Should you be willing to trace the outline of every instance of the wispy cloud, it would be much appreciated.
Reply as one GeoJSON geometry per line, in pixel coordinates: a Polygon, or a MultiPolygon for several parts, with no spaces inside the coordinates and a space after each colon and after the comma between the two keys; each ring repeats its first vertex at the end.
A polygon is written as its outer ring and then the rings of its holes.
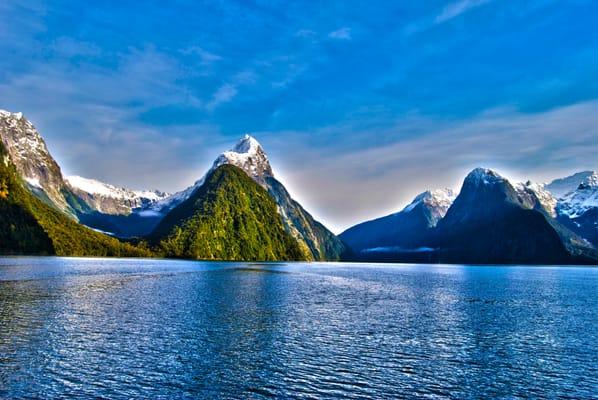
{"type": "Polygon", "coordinates": [[[328,35],[329,38],[339,40],[352,40],[351,29],[347,27],[343,27],[339,29],[331,32],[328,35]]]}
{"type": "Polygon", "coordinates": [[[238,91],[236,86],[229,83],[225,83],[217,89],[213,95],[211,100],[207,103],[206,108],[211,111],[222,104],[229,102],[237,95],[238,91]]]}
{"type": "Polygon", "coordinates": [[[399,210],[417,194],[427,189],[450,187],[458,189],[465,174],[477,166],[496,168],[502,173],[517,180],[531,179],[542,182],[583,169],[594,169],[598,167],[595,156],[598,152],[598,127],[593,116],[598,114],[598,100],[535,114],[526,114],[507,109],[496,109],[467,120],[450,122],[418,115],[400,119],[390,128],[376,130],[376,136],[389,138],[387,143],[371,146],[373,132],[368,130],[353,132],[349,123],[320,129],[311,136],[328,138],[336,136],[343,140],[321,142],[317,147],[305,142],[306,132],[288,132],[271,141],[270,154],[276,169],[280,170],[293,195],[333,230],[339,232],[353,224],[399,210]]]}
{"type": "Polygon", "coordinates": [[[299,29],[295,34],[296,37],[307,38],[313,38],[313,37],[317,36],[317,33],[315,31],[308,29],[299,29]]]}
{"type": "Polygon", "coordinates": [[[210,52],[199,46],[192,46],[181,51],[184,54],[190,54],[199,56],[200,59],[203,64],[210,64],[223,59],[223,57],[217,54],[210,52]]]}
{"type": "Polygon", "coordinates": [[[491,0],[459,0],[459,1],[448,4],[442,11],[441,13],[437,15],[435,19],[435,23],[442,23],[457,17],[465,13],[474,8],[482,5],[489,2],[491,0]]]}

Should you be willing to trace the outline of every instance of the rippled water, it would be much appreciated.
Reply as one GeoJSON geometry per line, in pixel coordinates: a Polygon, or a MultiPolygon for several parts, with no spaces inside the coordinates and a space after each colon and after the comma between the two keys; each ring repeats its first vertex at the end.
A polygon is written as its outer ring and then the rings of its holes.
{"type": "Polygon", "coordinates": [[[598,394],[598,269],[562,267],[493,267],[323,264],[271,264],[207,263],[178,261],[39,258],[0,258],[0,397],[37,397],[94,396],[108,398],[258,398],[262,397],[349,398],[442,397],[462,398],[521,397],[555,397],[590,398],[598,394]]]}

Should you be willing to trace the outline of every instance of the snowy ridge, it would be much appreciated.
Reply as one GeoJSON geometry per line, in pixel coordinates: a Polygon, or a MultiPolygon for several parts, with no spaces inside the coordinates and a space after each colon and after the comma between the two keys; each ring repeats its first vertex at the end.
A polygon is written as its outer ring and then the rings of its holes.
{"type": "Polygon", "coordinates": [[[513,186],[520,196],[531,204],[539,203],[540,206],[552,217],[556,217],[557,199],[547,190],[546,190],[544,185],[529,181],[525,183],[514,183],[513,186]]]}
{"type": "Polygon", "coordinates": [[[428,190],[420,194],[407,206],[400,212],[404,213],[408,213],[414,210],[418,205],[422,204],[429,209],[434,220],[434,224],[444,217],[452,204],[456,197],[456,193],[451,189],[446,188],[444,189],[428,190]]]}
{"type": "Polygon", "coordinates": [[[70,186],[93,195],[98,195],[111,198],[127,200],[144,199],[151,201],[156,201],[169,196],[169,194],[156,190],[152,191],[146,190],[135,190],[119,187],[92,179],[85,178],[78,176],[70,176],[65,178],[70,186]]]}
{"type": "Polygon", "coordinates": [[[570,192],[560,199],[558,205],[558,211],[560,215],[564,215],[570,218],[576,218],[581,216],[593,208],[598,208],[598,182],[591,184],[580,184],[577,190],[570,192]]]}
{"type": "Polygon", "coordinates": [[[577,189],[580,184],[594,185],[598,185],[598,171],[582,171],[566,177],[554,180],[551,182],[544,185],[546,189],[550,191],[555,197],[560,198],[577,189]]]}
{"type": "Polygon", "coordinates": [[[556,211],[557,201],[551,192],[545,189],[544,185],[535,183],[531,181],[524,183],[513,181],[508,178],[501,175],[493,170],[485,168],[477,168],[468,174],[463,185],[471,185],[475,186],[484,185],[506,185],[512,187],[517,195],[519,203],[523,206],[531,209],[538,208],[543,210],[552,217],[556,217],[556,211]]]}
{"type": "Polygon", "coordinates": [[[204,175],[201,179],[195,182],[192,186],[161,199],[154,202],[148,206],[136,211],[140,216],[157,216],[164,215],[187,199],[198,189],[203,185],[206,175],[204,175]]]}

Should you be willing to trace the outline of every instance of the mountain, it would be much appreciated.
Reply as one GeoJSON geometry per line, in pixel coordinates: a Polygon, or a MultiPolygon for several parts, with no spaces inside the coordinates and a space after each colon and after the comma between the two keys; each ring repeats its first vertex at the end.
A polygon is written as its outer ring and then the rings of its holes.
{"type": "MultiPolygon", "coordinates": [[[[65,214],[34,196],[29,189],[28,184],[22,179],[20,170],[14,165],[4,143],[0,143],[0,211],[0,254],[31,254],[73,256],[145,256],[150,255],[148,251],[120,242],[116,239],[94,231],[74,221],[65,214]]],[[[35,165],[34,160],[23,161],[21,171],[24,165],[35,165]]],[[[36,175],[41,182],[49,176],[36,175]]]]}
{"type": "Polygon", "coordinates": [[[568,193],[577,189],[581,183],[585,184],[594,185],[598,183],[598,175],[596,171],[583,171],[564,178],[556,179],[545,185],[545,189],[552,193],[556,198],[560,198],[568,193]]]}
{"type": "Polygon", "coordinates": [[[31,122],[26,119],[22,113],[16,113],[0,110],[0,140],[7,152],[8,157],[29,187],[40,199],[62,211],[74,216],[78,210],[86,208],[70,190],[63,178],[60,168],[49,152],[43,139],[31,122]]]}
{"type": "Polygon", "coordinates": [[[538,184],[528,180],[526,183],[516,183],[512,184],[514,188],[519,196],[520,201],[528,207],[540,211],[553,218],[556,217],[557,200],[552,193],[547,190],[544,185],[538,184]]]}
{"type": "Polygon", "coordinates": [[[165,256],[209,260],[234,260],[257,261],[300,260],[305,258],[296,240],[287,232],[277,211],[277,205],[267,191],[253,180],[243,171],[235,166],[223,164],[210,171],[201,186],[188,198],[171,210],[159,224],[150,237],[150,242],[158,246],[165,256]]]}
{"type": "Polygon", "coordinates": [[[171,196],[158,191],[134,191],[90,179],[74,176],[64,179],[59,166],[50,154],[44,141],[33,125],[22,114],[0,111],[0,136],[11,161],[16,167],[19,174],[26,182],[31,192],[41,200],[87,226],[122,238],[141,237],[150,234],[168,213],[188,199],[204,184],[205,178],[219,167],[226,164],[240,168],[274,198],[285,229],[297,240],[306,258],[313,260],[338,260],[347,249],[342,242],[309,214],[300,204],[293,200],[282,184],[276,180],[266,154],[260,144],[247,134],[229,151],[222,153],[214,162],[207,174],[190,187],[171,196]]]}
{"type": "Polygon", "coordinates": [[[585,177],[575,190],[570,191],[561,197],[558,202],[556,209],[558,216],[558,220],[572,230],[596,246],[598,246],[598,174],[594,172],[590,175],[585,177]]]}
{"type": "Polygon", "coordinates": [[[419,261],[429,261],[428,257],[430,252],[429,244],[438,221],[442,219],[453,202],[456,195],[451,189],[441,189],[421,193],[408,205],[400,212],[359,224],[348,229],[339,236],[353,251],[358,259],[383,261],[393,259],[412,262],[419,261]]]}
{"type": "Polygon", "coordinates": [[[594,263],[598,261],[597,251],[579,237],[550,217],[535,195],[520,191],[505,178],[491,170],[479,168],[474,170],[465,178],[461,191],[443,219],[439,222],[436,240],[434,244],[439,250],[439,262],[460,263],[524,263],[549,264],[594,263]]]}
{"type": "MultiPolygon", "coordinates": [[[[425,262],[462,263],[545,264],[598,263],[598,250],[559,219],[566,205],[563,199],[558,200],[542,185],[529,181],[525,183],[513,183],[490,169],[476,168],[466,176],[458,197],[450,190],[424,192],[416,197],[411,204],[398,213],[359,224],[342,233],[339,237],[355,252],[355,259],[363,261],[425,262]]],[[[587,212],[594,209],[594,188],[586,185],[571,193],[568,198],[576,205],[575,210],[587,212]]]]}
{"type": "Polygon", "coordinates": [[[0,139],[6,150],[9,160],[16,166],[18,173],[33,194],[47,204],[66,214],[71,218],[93,228],[113,234],[120,237],[132,237],[150,233],[163,215],[141,215],[133,213],[134,207],[145,208],[166,196],[159,192],[135,192],[79,177],[64,178],[61,169],[48,150],[44,140],[31,122],[24,117],[22,113],[13,113],[0,110],[0,139]]]}
{"type": "Polygon", "coordinates": [[[139,210],[138,213],[149,217],[157,215],[165,215],[187,199],[203,186],[207,175],[223,165],[232,165],[240,169],[272,196],[277,205],[277,209],[287,232],[291,234],[298,242],[306,259],[311,260],[339,260],[347,250],[342,241],[316,220],[297,202],[290,195],[284,186],[275,177],[267,155],[257,140],[249,135],[244,135],[232,149],[223,153],[217,157],[207,174],[190,187],[182,191],[139,210]]]}
{"type": "Polygon", "coordinates": [[[233,165],[239,168],[261,186],[267,190],[274,199],[276,203],[286,229],[299,243],[308,259],[319,260],[339,260],[347,250],[342,241],[311,216],[299,203],[292,199],[285,187],[275,178],[267,156],[262,147],[257,140],[249,135],[245,135],[231,150],[223,153],[215,160],[213,168],[226,164],[233,165]]]}
{"type": "Polygon", "coordinates": [[[134,209],[145,207],[160,200],[167,198],[170,194],[155,190],[151,191],[147,190],[133,190],[104,183],[93,179],[89,179],[78,176],[68,176],[65,180],[75,194],[95,210],[102,213],[116,215],[127,215],[132,213],[134,209]]]}

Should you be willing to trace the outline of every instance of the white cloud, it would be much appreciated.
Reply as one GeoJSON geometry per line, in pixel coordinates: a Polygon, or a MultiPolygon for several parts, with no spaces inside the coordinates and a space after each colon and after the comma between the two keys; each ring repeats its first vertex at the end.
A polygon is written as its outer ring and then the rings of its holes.
{"type": "Polygon", "coordinates": [[[236,96],[238,92],[237,88],[234,84],[226,83],[218,88],[213,95],[211,100],[207,103],[206,108],[209,110],[213,110],[217,107],[232,100],[236,96]]]}
{"type": "Polygon", "coordinates": [[[435,23],[441,23],[457,17],[476,7],[477,7],[489,2],[491,0],[459,0],[461,1],[454,2],[447,5],[439,15],[435,19],[435,23]]]}
{"type": "Polygon", "coordinates": [[[199,46],[192,46],[182,51],[183,54],[190,54],[197,55],[200,59],[202,64],[210,64],[223,59],[220,55],[210,52],[199,46]]]}
{"type": "Polygon", "coordinates": [[[309,29],[301,29],[295,33],[296,38],[297,37],[306,38],[312,38],[316,36],[318,34],[314,31],[309,29]]]}
{"type": "Polygon", "coordinates": [[[328,35],[329,38],[340,40],[351,40],[352,38],[351,33],[351,29],[347,27],[344,27],[337,30],[330,32],[328,35]]]}
{"type": "Polygon", "coordinates": [[[598,130],[594,116],[598,114],[598,100],[556,109],[542,113],[526,114],[510,109],[493,110],[468,120],[456,121],[444,121],[422,116],[415,116],[398,120],[392,128],[352,132],[350,124],[334,126],[311,132],[278,132],[279,141],[271,139],[268,150],[276,171],[280,171],[291,193],[310,211],[336,233],[358,222],[398,211],[416,195],[424,190],[445,187],[458,188],[467,172],[478,166],[493,168],[514,179],[542,182],[577,171],[597,168],[598,130]],[[316,143],[317,138],[331,138],[336,136],[340,139],[316,143]]]}

